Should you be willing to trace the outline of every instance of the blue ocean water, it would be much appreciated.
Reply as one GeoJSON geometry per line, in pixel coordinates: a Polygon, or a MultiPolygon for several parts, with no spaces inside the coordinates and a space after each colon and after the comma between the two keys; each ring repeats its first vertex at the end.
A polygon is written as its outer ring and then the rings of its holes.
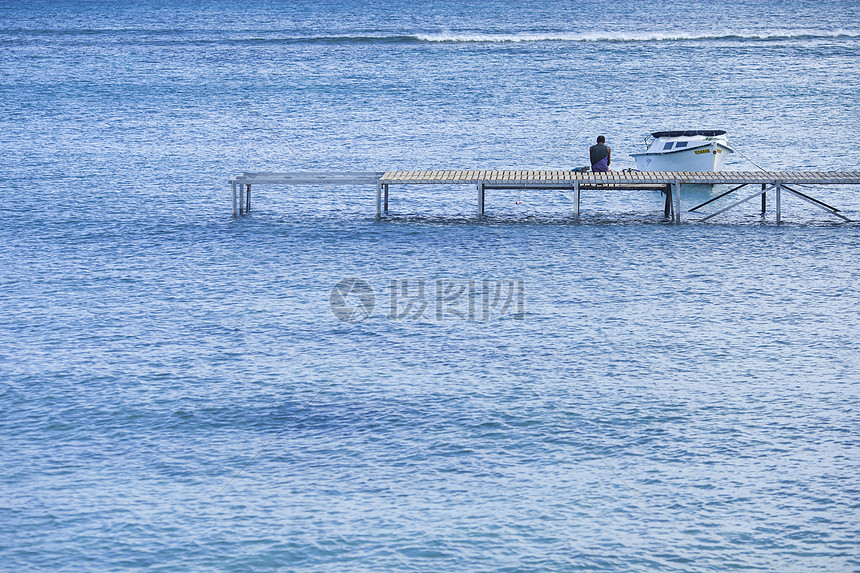
{"type": "MultiPolygon", "coordinates": [[[[782,225],[753,205],[728,212],[712,223],[666,224],[657,193],[584,194],[582,221],[573,222],[571,197],[561,192],[491,191],[484,220],[476,220],[474,189],[392,187],[391,216],[375,221],[375,189],[359,186],[254,189],[252,214],[232,220],[227,178],[242,171],[349,171],[428,168],[569,168],[581,165],[596,134],[606,134],[617,170],[628,166],[650,130],[722,127],[738,151],[726,169],[857,170],[860,165],[860,6],[855,2],[511,2],[174,2],[143,0],[136,2],[0,2],[0,127],[4,188],[0,232],[0,570],[425,571],[852,571],[860,568],[860,394],[857,386],[860,363],[860,228],[786,197],[782,225]]],[[[804,190],[860,220],[857,188],[825,187],[804,190]]],[[[689,189],[685,208],[722,190],[689,189]]]]}

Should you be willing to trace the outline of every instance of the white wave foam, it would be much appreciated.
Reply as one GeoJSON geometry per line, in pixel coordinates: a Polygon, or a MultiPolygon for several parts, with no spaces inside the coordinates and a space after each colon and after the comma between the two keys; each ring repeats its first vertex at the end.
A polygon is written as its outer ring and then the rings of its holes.
{"type": "Polygon", "coordinates": [[[536,33],[490,34],[444,32],[432,34],[419,34],[414,36],[417,40],[426,42],[477,43],[553,42],[634,42],[723,40],[730,39],[755,40],[771,40],[808,38],[812,39],[851,38],[860,38],[860,32],[844,30],[771,30],[759,32],[737,32],[727,31],[716,33],[655,32],[639,33],[618,32],[608,33],[536,33]]]}

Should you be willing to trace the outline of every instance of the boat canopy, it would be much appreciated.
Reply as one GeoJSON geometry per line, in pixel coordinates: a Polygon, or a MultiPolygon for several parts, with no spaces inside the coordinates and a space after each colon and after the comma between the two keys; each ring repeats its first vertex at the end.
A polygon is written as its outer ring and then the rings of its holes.
{"type": "Polygon", "coordinates": [[[655,138],[666,137],[703,136],[712,137],[726,134],[725,130],[682,130],[678,131],[662,131],[654,132],[650,135],[655,138]]]}

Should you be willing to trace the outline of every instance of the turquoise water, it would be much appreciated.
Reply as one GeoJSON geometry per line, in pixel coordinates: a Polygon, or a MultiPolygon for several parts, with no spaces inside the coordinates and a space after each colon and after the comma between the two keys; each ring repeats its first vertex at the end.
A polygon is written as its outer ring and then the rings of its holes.
{"type": "MultiPolygon", "coordinates": [[[[617,168],[631,167],[644,135],[656,129],[723,128],[738,151],[726,169],[858,170],[860,8],[852,2],[806,3],[511,3],[175,3],[0,3],[0,126],[5,184],[0,226],[0,554],[3,570],[550,571],[850,571],[858,569],[860,298],[857,288],[860,232],[801,201],[784,198],[783,226],[752,203],[706,224],[667,225],[658,193],[584,194],[582,220],[574,223],[569,193],[490,191],[485,219],[476,221],[474,189],[392,187],[391,217],[375,221],[375,189],[363,186],[255,188],[252,215],[231,219],[228,177],[243,171],[447,168],[570,168],[583,165],[594,136],[605,133],[617,168]]],[[[804,189],[860,220],[860,199],[852,186],[804,189]]],[[[685,208],[721,190],[688,189],[685,208]]]]}

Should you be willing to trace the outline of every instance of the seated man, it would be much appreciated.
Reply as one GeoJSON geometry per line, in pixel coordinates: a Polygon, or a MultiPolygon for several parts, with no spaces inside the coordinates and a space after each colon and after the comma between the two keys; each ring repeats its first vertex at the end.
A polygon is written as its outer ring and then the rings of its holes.
{"type": "Polygon", "coordinates": [[[602,135],[597,137],[597,144],[590,147],[590,154],[591,168],[593,172],[608,172],[611,159],[611,148],[605,145],[605,137],[602,135]]]}

